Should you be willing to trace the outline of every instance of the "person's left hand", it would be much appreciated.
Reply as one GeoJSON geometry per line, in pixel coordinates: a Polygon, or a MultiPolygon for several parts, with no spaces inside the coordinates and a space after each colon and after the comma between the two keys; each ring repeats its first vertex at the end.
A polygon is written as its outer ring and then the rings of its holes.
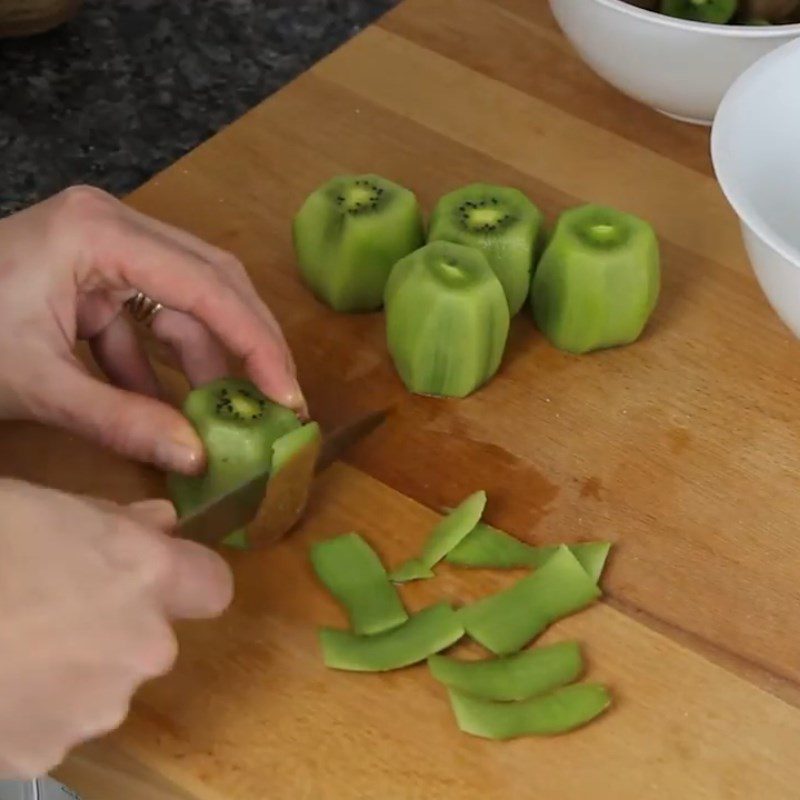
{"type": "Polygon", "coordinates": [[[305,415],[305,402],[296,377],[293,359],[276,320],[257,294],[240,262],[233,256],[181,230],[142,215],[95,188],[75,187],[0,222],[0,418],[33,419],[63,427],[91,438],[127,456],[185,473],[199,472],[204,466],[203,446],[191,425],[178,411],[160,400],[157,379],[134,331],[121,312],[125,302],[139,290],[166,306],[153,320],[152,333],[171,347],[191,384],[196,385],[228,374],[226,349],[242,361],[249,376],[267,396],[305,415]],[[88,340],[93,356],[115,386],[92,378],[73,353],[77,339],[88,340]]]}

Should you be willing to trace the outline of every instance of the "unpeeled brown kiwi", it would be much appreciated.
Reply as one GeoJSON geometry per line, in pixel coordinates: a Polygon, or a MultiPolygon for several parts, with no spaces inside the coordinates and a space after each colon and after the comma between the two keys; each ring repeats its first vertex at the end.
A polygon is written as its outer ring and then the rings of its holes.
{"type": "Polygon", "coordinates": [[[800,0],[739,0],[737,18],[746,21],[760,20],[765,23],[776,24],[792,21],[792,16],[797,14],[800,9],[800,0]]]}

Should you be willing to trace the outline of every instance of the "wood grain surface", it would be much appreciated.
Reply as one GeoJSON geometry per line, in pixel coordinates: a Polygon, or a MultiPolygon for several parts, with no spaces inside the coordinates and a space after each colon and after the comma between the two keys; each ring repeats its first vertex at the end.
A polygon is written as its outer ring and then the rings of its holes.
{"type": "MultiPolygon", "coordinates": [[[[238,599],[221,621],[181,627],[182,654],[175,673],[144,688],[124,729],[74,756],[63,772],[91,800],[171,796],[210,800],[269,798],[356,800],[548,798],[613,800],[757,798],[800,798],[800,686],[799,557],[800,347],[769,309],[748,267],[735,220],[711,175],[707,131],[671,121],[619,95],[583,66],[555,26],[544,0],[406,0],[396,11],[135,193],[132,205],[237,253],[288,333],[314,416],[326,427],[375,406],[394,404],[392,420],[319,478],[305,524],[289,540],[258,554],[232,554],[238,599]],[[515,320],[505,363],[493,383],[463,402],[420,398],[405,393],[387,357],[382,315],[340,316],[316,303],[298,280],[291,249],[290,218],[308,191],[336,172],[377,171],[414,189],[427,210],[443,192],[474,179],[514,185],[529,194],[551,221],[568,205],[591,200],[615,205],[651,219],[662,239],[663,297],[645,336],[634,346],[580,357],[558,353],[538,334],[525,312],[515,320]],[[605,719],[573,736],[493,745],[458,733],[443,693],[421,667],[383,676],[354,676],[324,670],[315,640],[315,626],[344,618],[312,578],[307,556],[311,541],[348,530],[361,530],[391,564],[414,552],[438,510],[480,487],[489,491],[488,520],[534,543],[610,537],[616,544],[605,580],[605,602],[555,628],[545,639],[581,638],[591,662],[590,676],[610,682],[618,702],[605,719]],[[110,773],[127,783],[124,793],[99,788],[110,773]]],[[[64,487],[127,499],[161,493],[159,476],[72,439],[30,426],[3,426],[4,467],[12,473],[64,487]]],[[[402,590],[412,609],[440,596],[462,602],[506,584],[513,576],[442,569],[436,580],[402,590]]]]}

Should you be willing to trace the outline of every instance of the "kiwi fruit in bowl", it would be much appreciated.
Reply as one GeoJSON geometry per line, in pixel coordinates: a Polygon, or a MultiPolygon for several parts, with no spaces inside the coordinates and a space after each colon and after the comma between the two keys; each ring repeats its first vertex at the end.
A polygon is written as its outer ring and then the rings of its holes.
{"type": "Polygon", "coordinates": [[[739,0],[736,18],[739,22],[750,23],[760,21],[767,24],[790,24],[800,22],[800,0],[739,0]]]}
{"type": "Polygon", "coordinates": [[[701,22],[717,24],[725,24],[732,20],[737,11],[737,0],[662,0],[659,7],[661,13],[670,16],[697,22],[701,22]]]}
{"type": "Polygon", "coordinates": [[[772,25],[800,23],[800,0],[625,0],[628,4],[646,10],[689,21],[716,24],[751,25],[772,25]]]}

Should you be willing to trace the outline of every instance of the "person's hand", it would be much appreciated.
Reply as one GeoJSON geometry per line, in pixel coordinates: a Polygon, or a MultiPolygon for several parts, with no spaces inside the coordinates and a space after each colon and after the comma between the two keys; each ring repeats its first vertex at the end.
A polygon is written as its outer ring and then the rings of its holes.
{"type": "Polygon", "coordinates": [[[204,465],[203,447],[192,427],[177,410],[160,401],[156,377],[134,331],[122,312],[124,302],[139,290],[165,306],[151,325],[154,335],[171,347],[192,386],[227,375],[226,351],[242,361],[249,376],[272,399],[306,414],[305,402],[297,382],[293,360],[277,322],[257,294],[236,257],[175,228],[134,211],[103,192],[87,187],[75,187],[0,222],[0,418],[33,419],[63,427],[91,438],[127,456],[186,473],[200,472],[204,465]],[[77,339],[88,340],[93,356],[114,386],[90,377],[73,352],[77,339]]]}
{"type": "Polygon", "coordinates": [[[175,524],[174,509],[165,501],[147,501],[127,507],[73,496],[11,480],[0,480],[0,736],[0,778],[31,778],[56,766],[72,746],[116,728],[126,717],[131,697],[140,684],[169,670],[176,656],[177,644],[170,623],[171,619],[213,617],[222,612],[232,598],[232,580],[226,563],[212,551],[188,541],[171,538],[162,532],[175,524]]]}

